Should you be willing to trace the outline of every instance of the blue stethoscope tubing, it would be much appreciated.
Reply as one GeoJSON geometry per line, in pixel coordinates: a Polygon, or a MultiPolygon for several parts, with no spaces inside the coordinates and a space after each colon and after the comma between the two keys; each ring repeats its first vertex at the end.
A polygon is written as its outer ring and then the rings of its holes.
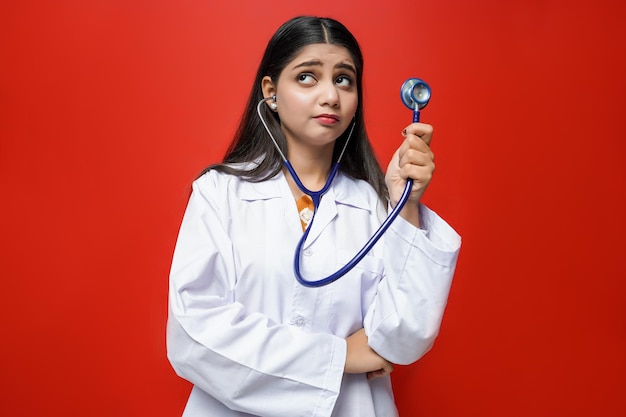
{"type": "MultiPolygon", "coordinates": [[[[403,193],[396,206],[381,225],[375,233],[355,256],[341,268],[332,274],[324,278],[314,281],[307,280],[301,275],[300,266],[302,249],[314,222],[317,207],[314,199],[314,214],[308,226],[304,232],[296,247],[294,258],[294,271],[297,281],[304,286],[311,287],[319,287],[327,285],[337,280],[353,269],[372,248],[378,241],[386,231],[398,215],[407,201],[414,181],[408,179],[403,193]]],[[[336,162],[329,178],[330,180],[338,170],[339,164],[336,162]]],[[[317,199],[317,205],[321,200],[321,194],[317,199]]],[[[325,186],[324,188],[315,194],[320,194],[322,190],[329,188],[325,186]]],[[[329,181],[326,185],[330,185],[329,181]]]]}
{"type": "MultiPolygon", "coordinates": [[[[294,273],[298,282],[305,287],[321,287],[329,284],[337,280],[354,268],[373,247],[387,230],[398,215],[408,200],[413,184],[413,180],[408,178],[403,192],[398,202],[374,234],[357,254],[341,268],[327,277],[313,281],[308,280],[303,277],[300,267],[302,250],[311,229],[323,195],[328,191],[339,169],[341,159],[354,129],[354,121],[346,143],[337,161],[333,166],[325,184],[319,191],[311,191],[302,183],[294,169],[281,150],[261,114],[260,106],[266,101],[276,97],[269,97],[261,100],[257,106],[257,112],[261,121],[281,156],[284,165],[301,191],[311,197],[314,207],[313,217],[305,230],[296,247],[294,257],[294,273]]],[[[413,111],[413,124],[420,121],[420,110],[426,106],[430,97],[430,87],[424,82],[416,78],[409,78],[403,85],[401,89],[401,98],[404,104],[413,111]]]]}

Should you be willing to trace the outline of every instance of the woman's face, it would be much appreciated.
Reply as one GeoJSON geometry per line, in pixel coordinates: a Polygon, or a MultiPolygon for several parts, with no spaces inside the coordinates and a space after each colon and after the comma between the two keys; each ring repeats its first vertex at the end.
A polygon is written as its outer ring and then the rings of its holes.
{"type": "Polygon", "coordinates": [[[277,112],[279,116],[282,130],[291,149],[299,146],[332,148],[336,139],[348,128],[356,112],[358,101],[355,64],[349,52],[345,47],[328,44],[312,44],[303,48],[295,58],[284,68],[275,84],[266,76],[263,81],[263,89],[266,97],[276,94],[277,112]]]}

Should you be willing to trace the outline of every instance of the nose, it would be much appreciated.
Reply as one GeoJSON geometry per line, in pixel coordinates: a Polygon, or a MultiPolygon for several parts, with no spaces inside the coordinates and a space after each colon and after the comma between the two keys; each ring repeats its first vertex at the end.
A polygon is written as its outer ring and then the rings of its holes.
{"type": "Polygon", "coordinates": [[[336,86],[334,82],[327,82],[320,86],[320,105],[327,105],[331,107],[339,107],[339,94],[336,86]]]}

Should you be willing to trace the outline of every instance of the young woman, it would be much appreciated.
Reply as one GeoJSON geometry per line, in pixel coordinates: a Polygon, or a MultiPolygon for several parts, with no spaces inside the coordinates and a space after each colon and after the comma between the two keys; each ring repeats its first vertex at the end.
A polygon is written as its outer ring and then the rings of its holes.
{"type": "Polygon", "coordinates": [[[341,23],[328,18],[297,17],[282,25],[269,42],[259,68],[241,124],[223,163],[209,167],[195,182],[181,227],[171,268],[168,331],[168,357],[177,373],[194,385],[183,416],[213,416],[350,416],[368,417],[397,415],[389,376],[394,364],[411,364],[427,352],[438,333],[461,242],[452,228],[419,201],[435,170],[431,150],[432,126],[414,122],[398,135],[399,146],[384,176],[373,154],[364,125],[361,81],[364,62],[356,40],[341,23]],[[409,177],[415,181],[408,201],[385,235],[359,263],[343,277],[321,288],[301,284],[294,275],[294,251],[305,230],[309,233],[300,253],[301,276],[310,281],[330,276],[359,251],[397,203],[409,177]],[[340,155],[339,170],[315,208],[304,190],[323,190],[340,155]],[[313,210],[316,214],[309,230],[307,223],[313,210]],[[285,169],[283,154],[294,170],[285,169]]]}

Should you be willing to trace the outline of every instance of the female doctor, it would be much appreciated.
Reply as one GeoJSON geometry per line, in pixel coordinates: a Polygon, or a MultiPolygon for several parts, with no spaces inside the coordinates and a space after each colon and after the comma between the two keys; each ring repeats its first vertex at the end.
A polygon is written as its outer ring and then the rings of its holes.
{"type": "Polygon", "coordinates": [[[328,18],[296,17],[282,25],[269,42],[261,62],[241,124],[222,164],[212,165],[193,183],[192,192],[181,226],[171,268],[167,336],[168,357],[177,374],[194,384],[183,415],[187,417],[266,416],[270,417],[331,416],[389,417],[397,415],[389,374],[395,364],[409,364],[419,359],[432,346],[442,319],[460,245],[460,237],[440,217],[419,202],[434,173],[433,154],[429,147],[433,129],[428,125],[414,122],[397,135],[399,145],[384,176],[368,142],[363,116],[362,90],[363,60],[357,41],[341,23],[328,18]],[[396,206],[408,178],[415,180],[408,201],[385,235],[361,261],[342,278],[320,288],[303,285],[294,278],[294,252],[314,210],[315,216],[302,250],[301,275],[312,281],[332,274],[356,254],[384,220],[388,209],[396,206]],[[303,190],[318,190],[329,187],[316,208],[303,190]],[[343,153],[338,173],[328,182],[333,165],[343,153]],[[283,155],[294,170],[286,170],[283,155]]]}

